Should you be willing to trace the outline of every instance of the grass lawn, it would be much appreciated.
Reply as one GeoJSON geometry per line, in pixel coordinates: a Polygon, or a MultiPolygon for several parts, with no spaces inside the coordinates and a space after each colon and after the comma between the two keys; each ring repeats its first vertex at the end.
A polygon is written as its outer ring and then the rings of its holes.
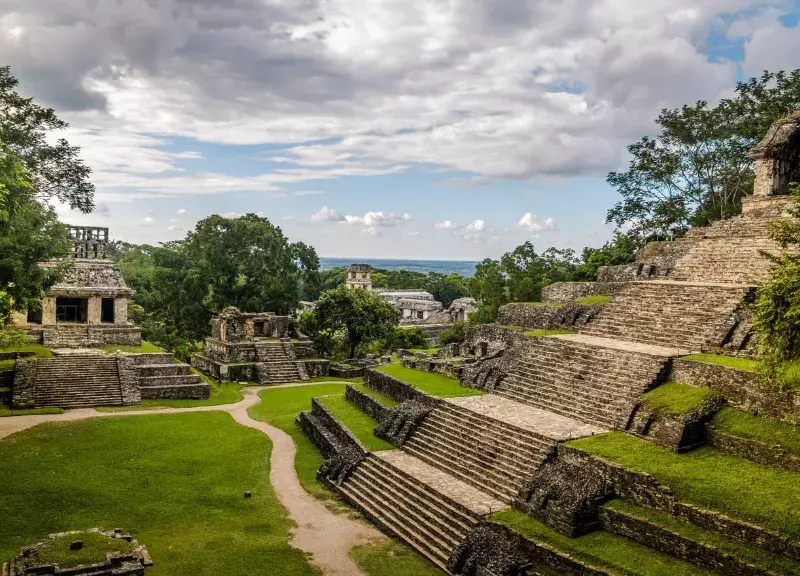
{"type": "Polygon", "coordinates": [[[243,396],[241,392],[242,386],[237,383],[214,383],[211,387],[211,396],[207,399],[200,400],[180,399],[169,399],[143,400],[140,405],[126,406],[96,407],[96,410],[102,412],[123,412],[130,411],[151,410],[165,408],[187,408],[203,406],[214,406],[235,403],[241,400],[243,396]]]}
{"type": "Polygon", "coordinates": [[[407,351],[414,353],[422,353],[426,354],[435,355],[439,350],[439,348],[429,348],[427,349],[410,349],[407,351]]]}
{"type": "Polygon", "coordinates": [[[779,420],[762,416],[753,415],[733,408],[728,407],[721,410],[712,421],[713,426],[721,432],[758,441],[772,446],[778,445],[800,456],[800,426],[779,420]]]}
{"type": "Polygon", "coordinates": [[[602,531],[597,531],[584,536],[572,539],[560,534],[543,524],[519,511],[510,508],[490,516],[491,520],[512,528],[530,540],[547,543],[559,550],[597,568],[605,569],[618,576],[710,576],[717,573],[699,568],[687,562],[673,558],[617,535],[602,531]]]}
{"type": "Polygon", "coordinates": [[[249,576],[256,574],[316,575],[321,573],[309,565],[303,553],[287,544],[291,525],[269,482],[269,460],[271,445],[265,434],[236,424],[228,413],[211,413],[107,418],[40,425],[0,441],[0,510],[4,510],[0,528],[0,558],[10,558],[23,545],[33,543],[53,532],[95,527],[122,528],[146,545],[155,563],[147,574],[154,576],[236,575],[249,576]],[[252,498],[244,499],[244,491],[252,491],[252,498]]]}
{"type": "Polygon", "coordinates": [[[36,358],[52,358],[53,356],[52,352],[47,348],[39,344],[28,343],[19,346],[5,347],[0,348],[0,353],[15,352],[33,352],[36,358]]]}
{"type": "Polygon", "coordinates": [[[643,518],[694,541],[712,546],[737,558],[779,574],[800,574],[800,563],[783,556],[769,552],[760,547],[731,538],[727,538],[717,532],[706,530],[686,521],[658,511],[641,507],[623,500],[615,499],[603,506],[640,518],[643,518]]]}
{"type": "Polygon", "coordinates": [[[648,473],[673,490],[679,500],[750,522],[794,538],[800,537],[800,475],[775,468],[761,465],[710,447],[704,447],[685,454],[679,454],[621,432],[612,432],[572,441],[568,444],[588,451],[600,457],[620,464],[630,469],[648,473]]]}
{"type": "Polygon", "coordinates": [[[345,389],[345,384],[319,384],[319,385],[285,388],[268,389],[258,393],[263,402],[250,408],[248,412],[253,419],[269,423],[289,434],[294,440],[297,450],[295,460],[295,467],[301,484],[307,492],[321,501],[338,502],[336,495],[316,479],[316,473],[324,460],[317,449],[294,422],[299,412],[311,410],[311,398],[334,394],[342,394],[345,389]]]}
{"type": "Polygon", "coordinates": [[[681,357],[680,359],[718,365],[737,369],[749,372],[756,372],[758,368],[759,362],[755,360],[730,356],[713,354],[695,354],[681,357]]]}
{"type": "Polygon", "coordinates": [[[571,334],[576,334],[579,332],[572,330],[564,330],[560,329],[548,330],[538,330],[525,332],[526,336],[543,337],[554,336],[558,335],[571,334]]]}
{"type": "Polygon", "coordinates": [[[35,562],[29,565],[42,566],[56,563],[61,569],[75,567],[80,565],[101,563],[107,561],[107,552],[131,553],[133,549],[132,544],[122,539],[109,538],[101,534],[91,532],[86,534],[61,536],[50,540],[38,547],[35,562]],[[84,546],[79,550],[71,550],[70,545],[78,538],[84,546]]]}
{"type": "Polygon", "coordinates": [[[7,417],[20,416],[33,415],[56,414],[60,414],[64,412],[64,410],[60,408],[40,408],[17,410],[13,410],[7,405],[0,405],[0,417],[7,417]]]}
{"type": "Polygon", "coordinates": [[[385,406],[389,408],[393,407],[399,404],[397,401],[360,383],[355,383],[351,385],[362,392],[371,396],[380,402],[385,406]]]}
{"type": "Polygon", "coordinates": [[[612,301],[612,296],[602,295],[595,295],[591,296],[588,296],[577,299],[575,303],[580,304],[591,305],[596,304],[603,304],[608,303],[612,301]]]}
{"type": "Polygon", "coordinates": [[[350,551],[350,555],[362,571],[368,576],[445,576],[447,573],[440,570],[421,555],[411,548],[391,540],[386,542],[374,544],[367,544],[355,547],[350,551]]]}
{"type": "Polygon", "coordinates": [[[150,343],[143,340],[140,346],[131,346],[115,344],[106,344],[101,347],[102,350],[112,352],[143,353],[164,353],[164,350],[150,343]]]}
{"type": "Polygon", "coordinates": [[[363,382],[363,377],[344,378],[328,376],[321,376],[319,377],[314,377],[309,380],[302,382],[310,382],[314,383],[331,382],[354,383],[358,383],[363,382]]]}
{"type": "Polygon", "coordinates": [[[345,400],[344,394],[322,397],[319,402],[326,408],[356,436],[369,451],[391,450],[395,447],[386,441],[375,436],[373,432],[379,422],[345,400]]]}
{"type": "Polygon", "coordinates": [[[682,416],[701,409],[712,400],[721,396],[713,390],[677,383],[666,383],[642,395],[642,402],[656,415],[667,415],[682,416]]]}
{"type": "Polygon", "coordinates": [[[461,386],[458,380],[443,375],[415,370],[401,365],[394,364],[379,367],[377,370],[401,380],[433,396],[441,398],[449,398],[482,395],[486,393],[485,391],[461,386]]]}

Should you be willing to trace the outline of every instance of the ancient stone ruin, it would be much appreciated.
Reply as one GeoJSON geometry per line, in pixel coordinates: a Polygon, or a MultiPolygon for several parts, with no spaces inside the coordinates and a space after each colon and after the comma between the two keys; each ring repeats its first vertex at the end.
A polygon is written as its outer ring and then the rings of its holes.
{"type": "Polygon", "coordinates": [[[255,313],[244,313],[231,306],[211,320],[211,336],[205,340],[205,353],[193,355],[192,366],[222,382],[235,381],[254,381],[263,384],[291,382],[310,379],[311,377],[328,375],[329,361],[319,358],[312,342],[297,330],[294,319],[287,316],[278,316],[271,312],[255,313]]]}
{"type": "Polygon", "coordinates": [[[37,574],[48,574],[66,576],[144,576],[146,567],[154,565],[144,545],[140,544],[128,534],[118,529],[106,531],[95,528],[87,531],[76,531],[52,534],[47,538],[30,546],[23,547],[18,555],[2,566],[2,576],[21,576],[37,574]],[[55,564],[49,559],[55,549],[59,551],[58,557],[67,557],[65,549],[82,558],[84,543],[87,539],[91,540],[92,547],[107,548],[108,552],[102,552],[88,563],[74,561],[67,565],[55,564]]]}
{"type": "Polygon", "coordinates": [[[380,422],[375,433],[394,444],[397,449],[372,453],[319,401],[296,421],[329,459],[318,475],[381,529],[399,538],[451,573],[471,575],[513,575],[539,572],[597,576],[611,574],[490,520],[490,514],[513,508],[569,538],[601,529],[715,573],[748,576],[775,574],[718,548],[652,522],[603,505],[613,497],[688,522],[721,538],[754,546],[758,551],[791,561],[800,560],[800,543],[782,534],[685,503],[653,477],[606,461],[565,442],[609,431],[621,431],[680,453],[707,442],[754,461],[800,470],[800,466],[775,447],[734,439],[707,429],[708,418],[725,403],[743,410],[800,423],[800,396],[794,391],[777,391],[761,386],[753,373],[682,358],[690,353],[715,352],[746,356],[754,349],[748,306],[772,266],[760,252],[780,253],[780,248],[770,237],[769,224],[783,217],[789,182],[800,180],[800,113],[776,123],[753,152],[757,177],[754,196],[744,198],[742,215],[694,230],[676,242],[652,244],[640,251],[634,264],[602,269],[595,285],[558,285],[545,292],[546,304],[531,312],[521,305],[506,310],[503,322],[533,329],[569,328],[575,333],[540,336],[496,325],[469,328],[466,343],[434,358],[418,355],[404,361],[410,367],[427,371],[454,371],[465,385],[486,390],[486,395],[438,399],[381,370],[366,370],[365,386],[400,403],[392,408],[354,386],[347,389],[346,400],[380,422]],[[715,393],[690,414],[672,415],[650,411],[642,397],[666,383],[703,387],[715,393]],[[609,299],[592,300],[589,309],[578,302],[585,297],[600,295],[609,299]]]}

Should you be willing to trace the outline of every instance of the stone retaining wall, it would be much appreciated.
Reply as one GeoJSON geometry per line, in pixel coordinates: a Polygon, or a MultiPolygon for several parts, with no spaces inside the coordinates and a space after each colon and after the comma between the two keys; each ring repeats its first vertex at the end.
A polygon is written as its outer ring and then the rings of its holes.
{"type": "Polygon", "coordinates": [[[181,399],[200,400],[209,398],[209,386],[205,383],[185,385],[144,386],[140,387],[141,399],[146,400],[177,399],[181,399]]]}
{"type": "Polygon", "coordinates": [[[557,306],[539,305],[520,303],[512,303],[500,307],[498,314],[498,323],[503,325],[520,326],[534,330],[576,330],[582,328],[593,319],[602,308],[604,304],[583,304],[569,303],[557,306]]]}
{"type": "Polygon", "coordinates": [[[334,365],[336,364],[330,366],[329,371],[329,375],[333,377],[344,378],[355,378],[364,376],[364,367],[351,367],[347,368],[340,365],[334,365]]]}
{"type": "Polygon", "coordinates": [[[779,467],[792,472],[800,473],[800,458],[780,446],[772,446],[755,440],[727,434],[709,426],[707,432],[709,444],[715,447],[760,464],[779,467]]]}
{"type": "Polygon", "coordinates": [[[336,455],[340,447],[339,442],[333,434],[320,424],[318,420],[308,412],[301,412],[295,419],[296,424],[300,427],[304,434],[317,448],[326,460],[336,455]]]}
{"type": "Polygon", "coordinates": [[[120,385],[123,405],[131,405],[140,404],[142,399],[141,391],[138,382],[138,375],[135,366],[139,363],[134,356],[120,356],[117,360],[120,385]]]}
{"type": "Polygon", "coordinates": [[[464,367],[445,360],[425,359],[418,359],[411,357],[405,357],[401,362],[403,366],[420,371],[435,373],[459,380],[461,379],[464,367]]]}
{"type": "Polygon", "coordinates": [[[400,403],[410,400],[421,400],[426,401],[434,398],[429,395],[401,380],[377,370],[369,369],[365,371],[365,385],[387,396],[400,403]]]}
{"type": "Polygon", "coordinates": [[[545,302],[569,303],[581,298],[589,296],[613,296],[620,284],[604,282],[589,282],[583,283],[563,282],[553,284],[546,286],[542,289],[542,300],[545,302]]]}
{"type": "Polygon", "coordinates": [[[800,396],[791,391],[781,392],[762,384],[757,374],[724,366],[686,360],[676,359],[673,363],[672,381],[713,389],[719,392],[733,405],[745,411],[800,423],[800,396]]]}
{"type": "Polygon", "coordinates": [[[348,402],[352,404],[371,417],[380,422],[385,418],[389,410],[389,408],[372,396],[348,384],[346,388],[345,397],[348,402]]]}
{"type": "Polygon", "coordinates": [[[359,450],[364,453],[369,452],[366,448],[356,436],[324,406],[321,404],[317,398],[312,398],[312,415],[316,417],[323,426],[334,435],[343,448],[354,448],[359,450]]]}
{"type": "Polygon", "coordinates": [[[36,363],[35,359],[17,360],[14,377],[13,404],[15,409],[35,408],[36,363]]]}
{"type": "Polygon", "coordinates": [[[329,360],[306,360],[304,361],[297,362],[298,366],[304,368],[306,373],[309,378],[329,376],[329,360]]]}

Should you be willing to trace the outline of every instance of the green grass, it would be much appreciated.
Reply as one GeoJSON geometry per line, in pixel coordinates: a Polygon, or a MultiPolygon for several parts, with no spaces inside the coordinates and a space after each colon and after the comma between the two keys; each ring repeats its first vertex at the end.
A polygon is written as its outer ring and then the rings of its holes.
{"type": "Polygon", "coordinates": [[[211,388],[211,394],[209,398],[200,400],[180,399],[171,399],[143,400],[140,405],[126,406],[96,407],[96,410],[102,412],[120,412],[161,409],[164,408],[188,408],[204,406],[215,406],[235,403],[242,400],[243,396],[241,392],[242,386],[237,383],[214,383],[211,388]]]}
{"type": "Polygon", "coordinates": [[[363,377],[344,378],[328,376],[321,376],[319,377],[315,377],[303,382],[320,383],[331,382],[354,383],[358,383],[363,382],[363,377]]]}
{"type": "Polygon", "coordinates": [[[17,410],[13,410],[8,406],[4,405],[0,405],[0,417],[26,416],[31,415],[62,414],[64,410],[60,408],[41,408],[17,410]]]}
{"type": "Polygon", "coordinates": [[[608,303],[612,301],[612,296],[600,295],[593,295],[580,298],[575,301],[578,304],[591,305],[608,303]]]}
{"type": "Polygon", "coordinates": [[[723,433],[750,439],[772,446],[778,445],[800,456],[800,426],[787,422],[762,416],[753,415],[733,408],[728,407],[721,410],[712,421],[714,427],[723,433]]]}
{"type": "Polygon", "coordinates": [[[429,348],[427,349],[410,349],[407,351],[414,353],[421,353],[434,355],[435,354],[439,351],[439,348],[429,348]]]}
{"type": "Polygon", "coordinates": [[[377,370],[401,380],[433,396],[441,398],[449,398],[482,395],[486,393],[485,391],[461,386],[458,380],[439,374],[419,371],[400,365],[390,365],[377,368],[377,370]]]}
{"type": "Polygon", "coordinates": [[[12,359],[7,360],[0,360],[0,372],[14,372],[16,365],[16,360],[12,359]]]}
{"type": "Polygon", "coordinates": [[[641,396],[645,406],[656,415],[683,416],[702,409],[711,401],[720,395],[713,390],[677,383],[666,383],[641,396]]]}
{"type": "Polygon", "coordinates": [[[106,344],[100,347],[102,350],[112,352],[143,353],[162,353],[166,351],[150,343],[143,340],[140,346],[133,346],[114,344],[106,344]]]}
{"type": "Polygon", "coordinates": [[[643,519],[648,520],[688,539],[714,547],[721,551],[744,561],[767,569],[779,574],[800,574],[800,563],[780,555],[768,552],[762,548],[731,538],[727,538],[717,532],[703,529],[689,522],[655,510],[644,508],[623,500],[615,499],[604,506],[643,519]]]}
{"type": "Polygon", "coordinates": [[[388,408],[394,407],[400,403],[398,402],[388,396],[387,396],[368,387],[361,383],[355,383],[351,385],[357,389],[366,394],[374,398],[380,402],[388,408]]]}
{"type": "Polygon", "coordinates": [[[600,457],[622,465],[627,468],[650,474],[664,485],[672,489],[679,500],[750,522],[794,538],[800,537],[800,475],[775,468],[758,464],[711,447],[704,447],[685,454],[679,454],[621,432],[612,432],[570,441],[569,445],[586,450],[600,457]]]}
{"type": "Polygon", "coordinates": [[[800,390],[800,360],[794,360],[785,362],[778,367],[776,375],[776,383],[784,390],[800,390]]]}
{"type": "Polygon", "coordinates": [[[287,388],[268,389],[260,392],[261,403],[248,409],[251,418],[268,423],[284,431],[292,437],[296,446],[295,468],[302,487],[314,497],[324,502],[329,501],[334,502],[338,501],[337,496],[316,478],[316,472],[325,461],[317,449],[295,423],[296,416],[301,412],[311,410],[311,398],[344,393],[345,384],[318,384],[318,385],[287,388]]]}
{"type": "Polygon", "coordinates": [[[392,540],[386,542],[357,546],[350,550],[350,556],[367,576],[445,576],[447,573],[440,570],[426,559],[411,548],[398,543],[392,540]]]}
{"type": "Polygon", "coordinates": [[[532,541],[546,543],[594,567],[605,569],[618,576],[711,576],[714,572],[702,569],[687,562],[670,557],[620,536],[603,531],[596,531],[587,535],[571,539],[551,529],[545,525],[519,511],[510,508],[494,514],[489,519],[513,529],[532,541]]]}
{"type": "Polygon", "coordinates": [[[40,358],[52,358],[53,356],[51,350],[39,344],[28,343],[19,346],[5,347],[0,348],[0,353],[15,352],[33,352],[35,357],[40,358]]]}
{"type": "Polygon", "coordinates": [[[344,394],[323,397],[318,400],[326,408],[360,440],[369,451],[391,450],[395,447],[386,441],[374,435],[373,431],[378,425],[378,421],[360,410],[345,399],[344,394]]]}
{"type": "Polygon", "coordinates": [[[680,358],[686,360],[712,364],[728,367],[749,372],[756,372],[758,368],[759,362],[755,360],[744,358],[713,354],[694,354],[680,358]]]}
{"type": "Polygon", "coordinates": [[[546,330],[538,330],[525,332],[526,336],[542,337],[546,337],[559,335],[572,334],[576,334],[579,332],[572,330],[564,330],[558,329],[550,330],[544,329],[546,330]]]}
{"type": "Polygon", "coordinates": [[[132,544],[122,539],[110,538],[97,533],[91,532],[78,535],[68,535],[50,539],[37,548],[36,559],[30,566],[41,566],[55,564],[61,569],[74,567],[86,564],[95,564],[107,561],[107,552],[131,553],[133,549],[132,544]],[[79,539],[83,543],[83,548],[79,550],[70,550],[71,543],[79,539]]]}
{"type": "Polygon", "coordinates": [[[50,533],[94,527],[123,528],[145,545],[155,562],[148,576],[250,576],[254,574],[319,575],[320,571],[310,566],[303,553],[287,544],[292,524],[269,482],[269,459],[272,446],[264,433],[236,424],[230,415],[219,412],[90,419],[85,421],[43,424],[0,440],[0,510],[4,510],[0,528],[0,558],[10,558],[22,546],[36,542],[50,533]],[[252,491],[252,499],[242,497],[246,490],[252,491]]]}
{"type": "Polygon", "coordinates": [[[529,329],[525,327],[517,325],[513,325],[495,324],[500,328],[509,329],[511,330],[524,332],[525,331],[529,329]]]}

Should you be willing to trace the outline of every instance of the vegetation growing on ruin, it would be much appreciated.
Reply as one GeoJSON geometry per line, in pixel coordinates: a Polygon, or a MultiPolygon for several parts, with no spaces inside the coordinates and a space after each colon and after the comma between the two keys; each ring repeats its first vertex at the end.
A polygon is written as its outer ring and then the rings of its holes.
{"type": "Polygon", "coordinates": [[[559,533],[531,517],[512,508],[490,515],[490,520],[511,528],[532,541],[544,543],[594,567],[607,570],[614,574],[630,576],[711,576],[714,572],[700,568],[694,565],[659,552],[621,536],[600,530],[575,538],[570,538],[559,533]]]}
{"type": "Polygon", "coordinates": [[[211,389],[209,398],[197,400],[185,399],[169,399],[143,400],[140,404],[128,406],[114,406],[100,407],[94,408],[101,412],[120,412],[150,410],[169,408],[189,408],[205,406],[215,406],[235,403],[243,399],[241,391],[243,387],[237,383],[218,383],[204,375],[200,375],[202,379],[209,384],[211,389]]]}
{"type": "Polygon", "coordinates": [[[710,389],[697,387],[679,383],[670,383],[660,385],[653,390],[646,393],[642,396],[642,402],[653,414],[660,415],[681,416],[700,411],[711,402],[721,395],[710,389]]]}
{"type": "Polygon", "coordinates": [[[454,322],[452,326],[439,333],[438,338],[438,342],[440,346],[445,346],[449,344],[462,344],[466,339],[466,322],[454,322]]]}
{"type": "Polygon", "coordinates": [[[758,372],[759,362],[753,359],[714,354],[691,354],[680,359],[723,366],[749,372],[758,372]]]}
{"type": "Polygon", "coordinates": [[[779,446],[800,456],[800,426],[792,423],[764,416],[751,414],[731,407],[726,407],[716,414],[712,422],[714,428],[727,434],[750,439],[772,446],[779,446]]]}
{"type": "Polygon", "coordinates": [[[577,299],[576,302],[578,304],[590,305],[603,304],[611,302],[613,298],[612,296],[598,295],[588,296],[577,299]]]}
{"type": "Polygon", "coordinates": [[[781,555],[771,553],[758,546],[749,544],[739,540],[726,537],[718,532],[703,529],[683,519],[648,508],[644,508],[624,500],[614,499],[603,506],[646,520],[693,541],[713,547],[736,558],[778,574],[800,574],[800,562],[793,560],[781,555]]]}
{"type": "Polygon", "coordinates": [[[143,353],[164,353],[163,349],[142,339],[141,346],[134,346],[115,344],[106,344],[101,347],[102,350],[110,352],[123,352],[136,354],[143,353]]]}
{"type": "Polygon", "coordinates": [[[394,407],[400,403],[391,398],[360,383],[355,383],[357,384],[352,384],[353,387],[370,396],[374,398],[388,408],[394,407]]]}
{"type": "Polygon", "coordinates": [[[573,330],[559,329],[555,329],[551,330],[543,329],[545,330],[540,330],[528,331],[524,333],[528,336],[543,337],[572,334],[576,334],[578,332],[573,330]]]}
{"type": "Polygon", "coordinates": [[[367,544],[355,547],[350,551],[350,555],[362,571],[368,576],[443,576],[447,573],[440,570],[425,558],[409,547],[404,546],[393,540],[372,544],[367,544]]]}
{"type": "Polygon", "coordinates": [[[650,474],[657,480],[673,490],[679,500],[707,509],[712,510],[780,532],[793,538],[800,537],[800,519],[795,512],[800,509],[800,485],[797,474],[779,469],[761,465],[711,447],[703,447],[687,453],[679,454],[646,441],[621,432],[612,432],[570,441],[569,445],[591,452],[601,458],[615,462],[631,469],[650,474]]]}
{"type": "Polygon", "coordinates": [[[420,371],[397,364],[391,364],[377,368],[377,370],[401,380],[417,388],[430,395],[441,398],[448,398],[481,395],[487,393],[482,390],[461,386],[459,380],[439,374],[420,371]]]}
{"type": "Polygon", "coordinates": [[[52,358],[53,355],[50,349],[39,344],[29,343],[19,345],[0,348],[0,353],[12,353],[16,352],[25,353],[32,353],[37,358],[52,358]]]}
{"type": "Polygon", "coordinates": [[[111,552],[123,553],[130,553],[133,549],[132,544],[124,539],[112,539],[97,533],[90,532],[77,535],[67,535],[49,539],[36,549],[35,566],[57,564],[61,569],[72,568],[80,565],[101,563],[107,561],[107,554],[111,552]],[[77,540],[81,540],[83,547],[79,550],[71,550],[70,545],[77,540]]]}
{"type": "Polygon", "coordinates": [[[346,400],[343,394],[320,397],[319,402],[326,408],[348,429],[356,436],[369,451],[392,450],[394,446],[382,439],[375,436],[373,432],[378,425],[378,421],[366,414],[346,400]]]}
{"type": "Polygon", "coordinates": [[[292,524],[268,480],[271,445],[264,433],[239,425],[227,413],[209,412],[193,414],[100,418],[76,422],[44,424],[10,436],[0,443],[0,486],[0,509],[6,511],[0,524],[0,558],[11,558],[21,546],[37,542],[43,535],[77,527],[118,527],[132,531],[147,547],[155,563],[147,572],[155,576],[194,576],[201,573],[245,576],[257,573],[308,576],[321,574],[302,553],[288,544],[292,524]],[[244,491],[252,491],[252,498],[243,498],[244,491]]]}

